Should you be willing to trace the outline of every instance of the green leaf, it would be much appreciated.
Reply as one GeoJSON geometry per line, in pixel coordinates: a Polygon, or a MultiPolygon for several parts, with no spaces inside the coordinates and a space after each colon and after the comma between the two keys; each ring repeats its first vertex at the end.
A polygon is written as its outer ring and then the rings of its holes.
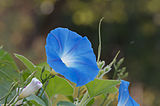
{"type": "Polygon", "coordinates": [[[21,75],[22,79],[21,80],[23,81],[22,84],[25,80],[26,82],[26,80],[29,76],[31,73],[28,69],[24,70],[21,70],[21,75]]]}
{"type": "Polygon", "coordinates": [[[33,72],[36,66],[29,60],[25,57],[21,55],[17,54],[13,54],[22,62],[23,62],[26,67],[32,72],[33,72]]]}
{"type": "Polygon", "coordinates": [[[69,83],[69,82],[64,79],[57,76],[53,77],[55,78],[50,79],[46,89],[46,91],[50,99],[53,95],[57,94],[61,94],[67,96],[71,96],[73,93],[73,88],[69,83]]]}
{"type": "Polygon", "coordinates": [[[99,79],[95,79],[95,80],[90,82],[87,84],[86,85],[87,88],[89,93],[90,97],[94,97],[104,93],[110,93],[114,91],[116,89],[114,87],[118,84],[120,84],[120,81],[114,80],[107,80],[99,79]]]}
{"type": "Polygon", "coordinates": [[[57,106],[76,106],[76,105],[70,102],[66,101],[59,101],[57,104],[57,106]]]}
{"type": "MultiPolygon", "coordinates": [[[[39,79],[40,79],[41,72],[44,66],[45,66],[45,71],[43,73],[42,77],[45,78],[47,74],[48,75],[49,75],[51,70],[48,64],[46,63],[40,63],[42,64],[38,64],[37,67],[36,65],[34,70],[38,72],[35,73],[35,77],[39,79]]],[[[32,72],[29,71],[29,69],[25,69],[27,70],[23,70],[22,77],[23,75],[23,80],[25,81],[32,72]]]]}
{"type": "Polygon", "coordinates": [[[9,54],[5,51],[1,49],[0,50],[0,97],[2,97],[8,92],[12,82],[14,81],[18,81],[19,79],[19,74],[18,69],[13,59],[10,54],[9,54]]]}
{"type": "Polygon", "coordinates": [[[37,96],[36,95],[32,95],[26,98],[27,101],[33,101],[37,103],[38,105],[43,106],[47,106],[43,100],[37,96]]]}
{"type": "Polygon", "coordinates": [[[108,93],[115,93],[119,90],[115,87],[111,87],[113,88],[109,88],[108,91],[107,89],[105,93],[107,94],[108,93]]]}
{"type": "Polygon", "coordinates": [[[51,71],[51,67],[50,69],[49,63],[48,65],[46,62],[42,63],[41,63],[36,66],[42,69],[44,67],[45,67],[45,71],[51,71]]]}
{"type": "MultiPolygon", "coordinates": [[[[41,67],[37,66],[35,70],[37,71],[35,75],[36,78],[40,79],[41,74],[42,70],[43,67],[41,67]]],[[[45,67],[45,70],[42,75],[42,78],[46,78],[46,75],[47,77],[50,73],[50,71],[48,69],[47,71],[45,67]]]]}
{"type": "Polygon", "coordinates": [[[46,75],[49,75],[51,70],[51,69],[47,63],[40,63],[42,64],[38,64],[36,67],[36,71],[37,71],[35,76],[40,79],[41,73],[44,66],[45,68],[45,69],[42,75],[43,79],[44,77],[45,79],[46,75]]]}

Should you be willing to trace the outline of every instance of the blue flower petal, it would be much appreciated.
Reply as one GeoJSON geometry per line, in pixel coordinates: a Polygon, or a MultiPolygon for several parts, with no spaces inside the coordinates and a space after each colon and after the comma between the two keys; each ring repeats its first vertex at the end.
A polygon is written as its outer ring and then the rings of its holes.
{"type": "Polygon", "coordinates": [[[46,47],[47,62],[55,71],[61,74],[67,79],[77,84],[77,86],[81,86],[86,84],[91,81],[95,78],[99,71],[96,61],[96,57],[95,57],[90,41],[86,38],[88,37],[82,37],[78,34],[75,32],[68,30],[70,29],[64,28],[56,28],[49,33],[46,40],[46,44],[45,49],[46,47]]]}
{"type": "Polygon", "coordinates": [[[128,88],[129,84],[129,82],[127,81],[121,80],[121,83],[119,89],[118,103],[118,105],[116,106],[139,106],[139,104],[135,102],[129,94],[128,88]]]}

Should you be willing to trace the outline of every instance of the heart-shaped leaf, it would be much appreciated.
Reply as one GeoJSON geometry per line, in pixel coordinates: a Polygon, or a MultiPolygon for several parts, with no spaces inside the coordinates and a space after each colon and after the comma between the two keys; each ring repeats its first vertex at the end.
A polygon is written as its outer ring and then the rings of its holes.
{"type": "Polygon", "coordinates": [[[50,79],[46,89],[46,91],[50,99],[53,95],[57,94],[61,94],[67,96],[69,96],[73,94],[73,88],[69,83],[68,81],[64,79],[59,77],[60,76],[55,76],[54,78],[50,79]]]}
{"type": "Polygon", "coordinates": [[[115,91],[115,86],[118,84],[120,84],[120,81],[114,80],[109,80],[99,79],[95,79],[95,80],[90,82],[87,84],[86,85],[87,88],[90,96],[91,97],[97,96],[103,93],[111,93],[115,91]]]}

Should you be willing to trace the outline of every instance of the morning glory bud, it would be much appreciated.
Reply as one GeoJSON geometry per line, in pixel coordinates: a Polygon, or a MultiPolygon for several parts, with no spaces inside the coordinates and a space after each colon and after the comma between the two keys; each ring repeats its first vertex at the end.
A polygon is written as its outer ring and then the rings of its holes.
{"type": "Polygon", "coordinates": [[[37,78],[33,78],[31,82],[23,89],[19,96],[19,100],[20,99],[30,96],[30,95],[35,93],[35,92],[41,88],[42,88],[42,84],[37,78]]]}

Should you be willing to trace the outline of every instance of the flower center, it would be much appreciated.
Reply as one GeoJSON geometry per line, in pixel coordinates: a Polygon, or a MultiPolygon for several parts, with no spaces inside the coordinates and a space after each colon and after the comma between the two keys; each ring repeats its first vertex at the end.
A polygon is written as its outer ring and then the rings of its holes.
{"type": "Polygon", "coordinates": [[[69,67],[69,59],[70,61],[69,56],[63,56],[61,59],[64,64],[68,67],[69,67]]]}

